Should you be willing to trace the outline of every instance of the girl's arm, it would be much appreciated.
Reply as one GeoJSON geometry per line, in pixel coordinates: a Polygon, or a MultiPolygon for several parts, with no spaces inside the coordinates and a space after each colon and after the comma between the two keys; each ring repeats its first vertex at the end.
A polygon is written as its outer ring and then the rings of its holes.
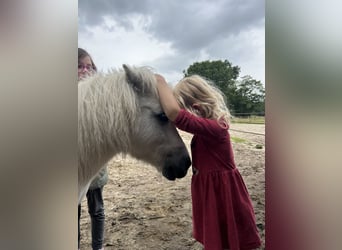
{"type": "Polygon", "coordinates": [[[173,94],[172,90],[161,75],[156,74],[157,86],[158,91],[160,99],[160,102],[165,114],[168,118],[169,120],[174,121],[176,118],[180,110],[180,107],[176,100],[176,99],[173,94]]]}

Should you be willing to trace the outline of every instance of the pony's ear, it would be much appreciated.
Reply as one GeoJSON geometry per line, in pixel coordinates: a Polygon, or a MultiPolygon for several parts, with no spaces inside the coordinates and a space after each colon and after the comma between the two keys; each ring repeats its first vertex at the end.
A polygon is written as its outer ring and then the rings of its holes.
{"type": "Polygon", "coordinates": [[[142,80],[130,67],[125,64],[123,64],[123,68],[126,74],[127,79],[128,83],[132,85],[133,89],[138,91],[141,92],[142,90],[142,80]]]}

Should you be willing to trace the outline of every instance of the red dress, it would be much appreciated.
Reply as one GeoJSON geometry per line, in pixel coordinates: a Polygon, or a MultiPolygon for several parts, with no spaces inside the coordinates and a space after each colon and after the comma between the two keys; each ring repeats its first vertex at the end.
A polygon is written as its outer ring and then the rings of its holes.
{"type": "Polygon", "coordinates": [[[253,249],[260,247],[261,243],[256,226],[254,211],[247,189],[241,176],[235,165],[232,147],[227,124],[220,124],[215,120],[207,119],[198,117],[183,109],[182,109],[174,122],[176,126],[180,129],[188,132],[194,134],[191,143],[193,173],[191,186],[192,200],[193,228],[193,235],[195,239],[204,245],[205,250],[217,250],[228,249],[232,250],[253,249]]]}

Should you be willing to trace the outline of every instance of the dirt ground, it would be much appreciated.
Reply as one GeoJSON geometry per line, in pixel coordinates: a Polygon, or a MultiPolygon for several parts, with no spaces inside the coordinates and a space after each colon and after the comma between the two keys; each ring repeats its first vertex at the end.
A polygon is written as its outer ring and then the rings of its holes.
{"type": "MultiPolygon", "coordinates": [[[[108,250],[144,250],[202,250],[203,246],[192,238],[191,203],[190,187],[191,179],[191,167],[185,178],[171,182],[166,179],[154,168],[130,157],[117,156],[108,163],[109,179],[108,184],[104,187],[105,223],[105,232],[104,247],[108,250]]],[[[239,124],[232,124],[230,133],[232,137],[238,137],[246,141],[233,142],[236,163],[249,191],[254,207],[259,231],[264,245],[265,239],[265,131],[265,125],[239,124]],[[252,132],[257,134],[239,132],[235,130],[252,132]]],[[[90,220],[87,210],[86,200],[82,201],[82,212],[80,225],[81,229],[81,250],[91,249],[91,239],[90,220]]],[[[190,152],[189,146],[192,135],[180,131],[180,133],[190,152]]]]}

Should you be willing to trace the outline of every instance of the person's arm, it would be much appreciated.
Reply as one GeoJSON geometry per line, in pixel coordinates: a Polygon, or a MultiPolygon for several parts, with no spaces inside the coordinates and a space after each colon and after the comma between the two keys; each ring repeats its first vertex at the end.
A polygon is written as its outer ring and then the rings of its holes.
{"type": "Polygon", "coordinates": [[[165,114],[168,118],[169,120],[174,121],[176,118],[180,110],[180,107],[176,99],[173,94],[172,90],[161,75],[156,74],[157,86],[158,91],[160,99],[160,102],[165,114]]]}

